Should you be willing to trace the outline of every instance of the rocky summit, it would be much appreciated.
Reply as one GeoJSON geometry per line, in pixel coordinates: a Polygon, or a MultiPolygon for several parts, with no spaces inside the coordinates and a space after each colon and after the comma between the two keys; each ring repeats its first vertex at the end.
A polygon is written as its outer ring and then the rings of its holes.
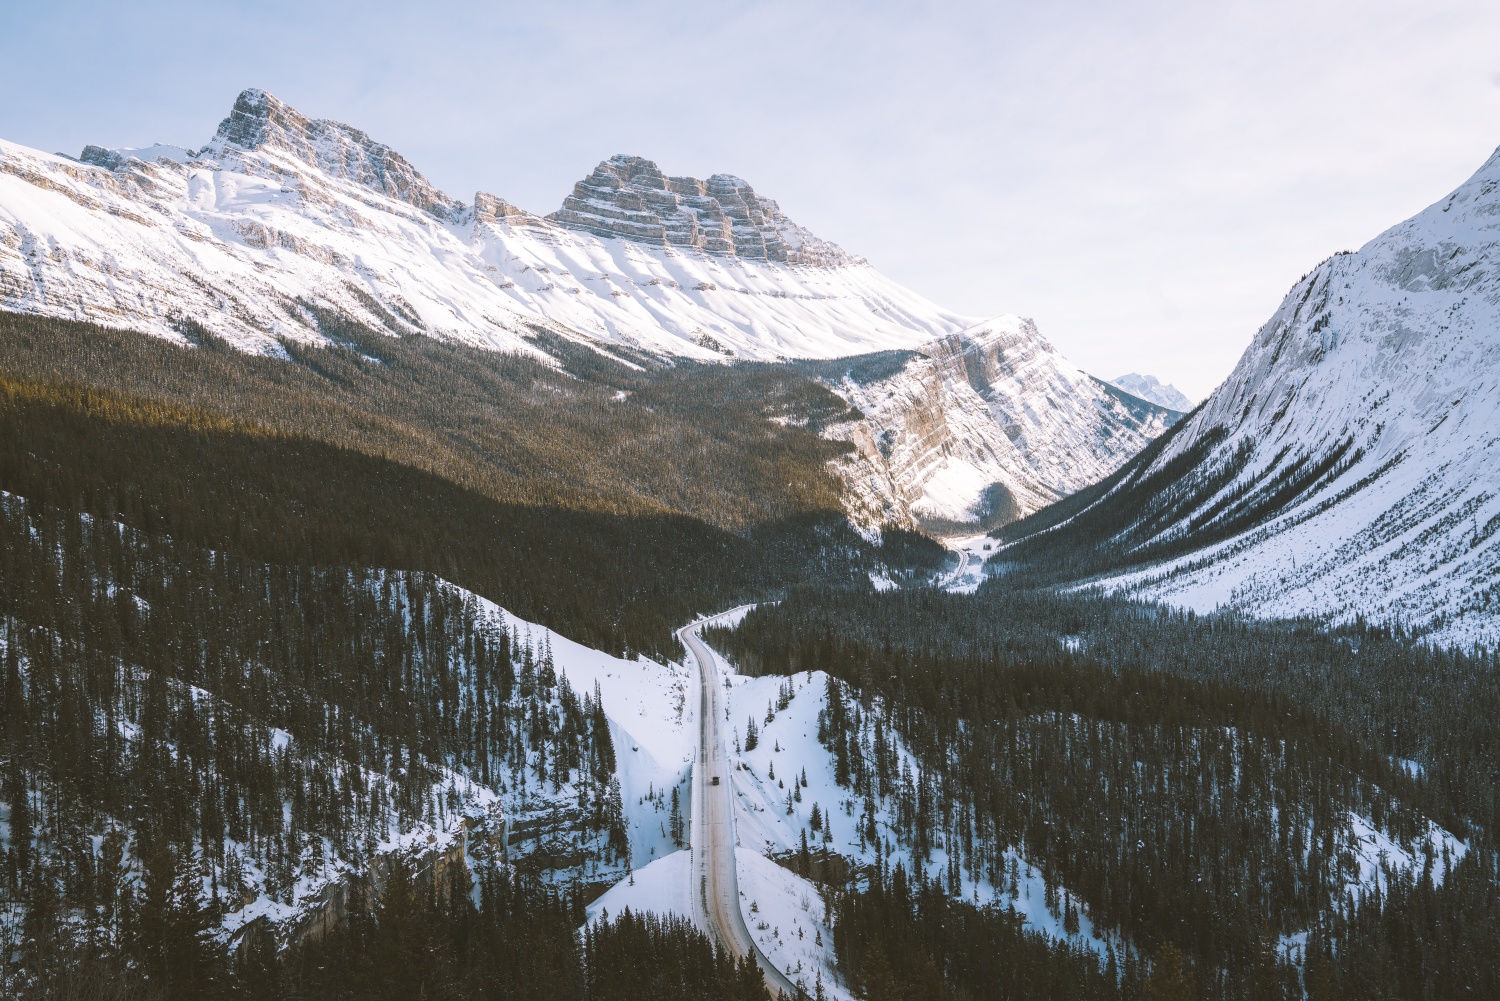
{"type": "Polygon", "coordinates": [[[852,263],[856,260],[835,244],[817,237],[785,216],[775,201],[758,196],[747,182],[729,174],[716,174],[707,179],[666,176],[652,160],[618,154],[600,163],[588,177],[578,182],[559,210],[546,217],[561,226],[603,237],[616,237],[639,242],[688,247],[710,254],[819,266],[834,266],[852,263]]]}
{"type": "Polygon", "coordinates": [[[441,220],[455,221],[462,216],[467,206],[436,188],[401,154],[383,143],[376,142],[361,130],[336,121],[308,118],[263,90],[251,88],[241,93],[227,118],[221,124],[209,149],[230,146],[248,150],[271,146],[287,152],[337,178],[362,185],[427,212],[441,220]]]}

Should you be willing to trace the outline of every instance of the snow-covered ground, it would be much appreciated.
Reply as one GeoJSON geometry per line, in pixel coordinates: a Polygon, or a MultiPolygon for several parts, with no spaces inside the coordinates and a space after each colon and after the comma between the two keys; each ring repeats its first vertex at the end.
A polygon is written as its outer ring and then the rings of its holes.
{"type": "MultiPolygon", "coordinates": [[[[828,677],[822,672],[754,678],[734,674],[721,657],[718,662],[729,686],[728,722],[733,728],[731,783],[735,794],[737,838],[741,847],[740,878],[745,918],[762,948],[789,973],[799,962],[806,970],[824,970],[825,988],[834,989],[832,939],[816,892],[801,906],[810,883],[769,859],[791,860],[805,843],[814,851],[824,847],[860,866],[874,866],[883,851],[887,867],[916,868],[910,850],[901,845],[891,821],[893,803],[879,803],[874,817],[881,844],[877,846],[861,833],[865,807],[836,783],[832,757],[818,740],[818,717],[826,709],[828,677]],[[744,750],[744,738],[752,718],[758,733],[755,749],[744,750]],[[822,831],[811,829],[813,804],[818,805],[822,831]],[[806,942],[820,936],[828,946],[821,954],[806,942]],[[752,853],[764,862],[746,861],[752,853]]],[[[1418,878],[1429,865],[1436,883],[1468,852],[1466,844],[1429,820],[1424,835],[1403,843],[1365,817],[1351,813],[1336,840],[1339,852],[1346,853],[1345,889],[1385,887],[1392,872],[1418,878]]],[[[1117,934],[1094,928],[1086,907],[1063,887],[1055,889],[1059,900],[1071,899],[1078,909],[1078,932],[1067,932],[1061,906],[1049,906],[1046,881],[1038,868],[1011,849],[1005,853],[1001,886],[961,868],[958,895],[974,903],[1013,907],[1031,928],[1057,940],[1070,940],[1103,953],[1108,945],[1121,946],[1117,934]]],[[[953,833],[944,831],[923,870],[929,880],[949,881],[949,855],[944,846],[953,833]]],[[[918,776],[922,766],[893,736],[899,758],[918,776]]]]}
{"type": "Polygon", "coordinates": [[[752,849],[741,847],[736,852],[741,908],[751,935],[765,956],[795,984],[814,997],[820,983],[825,995],[841,1001],[852,996],[840,981],[833,946],[833,936],[822,898],[814,884],[752,849]]]}
{"type": "Polygon", "coordinates": [[[993,538],[982,534],[944,540],[945,546],[958,555],[958,564],[938,580],[942,589],[958,593],[972,594],[984,580],[984,563],[993,553],[997,544],[993,538]]]}
{"type": "Polygon", "coordinates": [[[610,920],[628,909],[635,913],[653,913],[663,916],[675,916],[691,921],[693,917],[691,894],[691,850],[683,849],[656,859],[613,886],[586,908],[589,922],[610,920]]]}
{"type": "MultiPolygon", "coordinates": [[[[739,750],[732,747],[738,766],[731,776],[736,793],[736,832],[741,846],[768,856],[786,856],[800,850],[805,835],[811,848],[825,847],[861,866],[876,866],[879,852],[887,848],[885,865],[893,868],[899,861],[910,873],[917,870],[909,848],[901,845],[891,821],[893,803],[878,803],[875,818],[882,844],[878,847],[859,833],[863,807],[836,783],[833,759],[817,738],[819,714],[826,709],[828,676],[821,672],[754,678],[731,674],[730,723],[735,727],[739,750]],[[743,736],[752,717],[759,732],[755,750],[743,751],[743,736]],[[789,684],[794,695],[784,709],[774,710],[783,687],[789,684]],[[823,832],[811,830],[812,805],[818,804],[823,832]]],[[[1102,951],[1110,940],[1096,933],[1080,904],[1080,931],[1073,937],[1064,930],[1062,915],[1051,913],[1045,905],[1045,884],[1039,870],[1012,852],[1006,855],[1006,869],[1017,869],[1016,891],[992,885],[988,879],[962,871],[960,896],[970,902],[1013,906],[1034,929],[1059,939],[1072,938],[1102,951]]],[[[948,882],[949,853],[943,846],[946,833],[923,868],[928,879],[948,882]]],[[[893,734],[901,760],[918,776],[922,767],[893,734]]]]}
{"type": "Polygon", "coordinates": [[[558,672],[579,692],[592,692],[597,684],[610,722],[634,867],[644,867],[677,851],[669,835],[671,789],[678,789],[682,817],[690,816],[690,773],[696,741],[696,677],[679,664],[662,664],[643,658],[624,660],[575,642],[551,630],[520,619],[491,602],[475,597],[499,621],[532,637],[535,644],[549,643],[558,672]]]}
{"type": "Polygon", "coordinates": [[[1341,847],[1352,855],[1355,865],[1348,874],[1347,885],[1351,887],[1378,888],[1383,892],[1388,888],[1391,874],[1396,873],[1421,875],[1430,864],[1433,884],[1441,885],[1449,870],[1467,854],[1468,844],[1429,820],[1420,839],[1404,843],[1382,830],[1369,818],[1350,812],[1348,816],[1348,837],[1341,847]]]}
{"type": "MultiPolygon", "coordinates": [[[[264,851],[230,839],[224,868],[203,875],[203,896],[217,893],[226,907],[218,938],[230,943],[250,924],[263,921],[282,944],[315,916],[341,883],[361,875],[371,860],[399,856],[421,867],[441,857],[473,863],[469,848],[483,842],[487,859],[497,858],[502,845],[515,861],[554,838],[569,839],[586,860],[541,875],[562,882],[579,876],[590,882],[620,877],[628,884],[632,869],[643,874],[646,886],[654,885],[660,872],[684,864],[670,833],[670,795],[677,787],[683,820],[691,816],[689,773],[695,741],[696,678],[680,665],[614,657],[515,616],[491,602],[454,585],[441,584],[479,608],[481,617],[510,631],[539,657],[549,650],[556,672],[581,695],[599,693],[610,725],[629,848],[629,861],[613,865],[601,863],[603,837],[576,830],[580,789],[573,783],[511,782],[503,770],[489,786],[448,767],[426,763],[436,772],[428,795],[432,820],[402,821],[392,807],[374,821],[371,838],[354,845],[359,857],[344,857],[328,838],[302,835],[287,866],[269,861],[264,851]],[[528,823],[540,827],[539,840],[516,832],[528,823]]],[[[320,758],[316,764],[335,783],[346,773],[359,775],[352,786],[379,788],[389,804],[401,800],[392,778],[345,761],[320,758]]],[[[292,733],[267,727],[265,739],[270,750],[311,763],[292,733]]],[[[0,804],[0,847],[8,846],[11,835],[8,809],[0,804]]],[[[208,713],[215,696],[195,687],[192,694],[208,713]]],[[[127,865],[139,870],[133,840],[123,845],[127,865]]],[[[121,734],[128,742],[138,738],[134,724],[122,718],[121,734]]]]}
{"type": "MultiPolygon", "coordinates": [[[[828,676],[821,671],[783,677],[750,678],[737,674],[709,648],[728,689],[730,784],[734,797],[741,912],[756,944],[787,977],[813,991],[819,980],[830,997],[850,997],[838,980],[833,936],[818,887],[775,859],[788,863],[802,847],[833,852],[859,866],[874,866],[883,854],[885,865],[917,870],[910,851],[901,845],[889,818],[893,803],[880,803],[876,817],[880,846],[861,837],[855,801],[837,784],[831,755],[817,739],[818,715],[826,706],[828,676]],[[760,733],[757,747],[745,751],[744,738],[751,717],[760,733]],[[813,804],[819,805],[820,831],[811,830],[813,804]]],[[[1014,886],[993,887],[986,878],[965,874],[958,893],[970,902],[1014,907],[1033,928],[1053,937],[1091,945],[1101,953],[1110,940],[1095,931],[1080,905],[1080,930],[1071,935],[1064,930],[1062,914],[1045,906],[1046,889],[1040,872],[1012,852],[1007,854],[1005,868],[1016,877],[1014,886]]],[[[601,920],[624,909],[692,917],[690,855],[685,850],[651,862],[612,887],[589,908],[589,920],[601,920]]],[[[922,868],[929,879],[946,879],[950,855],[941,844],[922,868]]],[[[634,826],[652,819],[627,802],[634,826]]],[[[909,768],[920,774],[920,764],[903,749],[897,750],[909,768]]],[[[724,624],[732,624],[750,610],[748,605],[724,624]]],[[[614,708],[606,692],[606,706],[614,720],[614,708]]],[[[622,775],[632,764],[621,756],[622,775]]],[[[656,716],[668,707],[658,702],[656,716]]]]}

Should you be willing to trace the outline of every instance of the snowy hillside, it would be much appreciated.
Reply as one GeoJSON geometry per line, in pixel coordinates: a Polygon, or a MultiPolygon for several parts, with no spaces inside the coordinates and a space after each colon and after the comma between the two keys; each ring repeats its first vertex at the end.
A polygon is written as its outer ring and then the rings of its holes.
{"type": "Polygon", "coordinates": [[[280,340],[322,341],[314,309],[325,309],[394,333],[425,333],[508,350],[528,350],[528,324],[542,323],[570,334],[697,358],[823,357],[914,346],[971,323],[936,306],[799,227],[735,177],[665,178],[650,161],[618,157],[602,164],[552,217],[541,218],[482,191],[468,204],[439,191],[398,153],[346,124],[307,118],[270,95],[254,89],[243,92],[211,141],[197,150],[176,146],[112,150],[89,146],[77,160],[0,142],[0,308],[138,329],[165,337],[179,337],[190,321],[246,350],[277,353],[280,340]]]}
{"type": "MultiPolygon", "coordinates": [[[[278,571],[253,564],[255,616],[233,609],[247,591],[202,586],[206,566],[218,567],[230,581],[241,565],[231,554],[154,541],[116,522],[68,517],[70,542],[59,542],[45,513],[23,498],[0,491],[0,525],[7,533],[5,581],[38,592],[28,567],[53,577],[65,550],[92,592],[67,603],[45,596],[0,618],[0,673],[5,677],[7,725],[32,726],[58,675],[92,701],[70,704],[69,713],[100,722],[85,742],[70,730],[32,729],[26,741],[41,760],[7,754],[7,797],[0,805],[0,859],[60,853],[57,830],[115,845],[120,885],[131,889],[151,880],[153,824],[137,788],[155,772],[191,776],[163,782],[179,815],[202,818],[203,841],[179,862],[216,904],[213,933],[224,944],[252,936],[287,945],[338,921],[355,885],[378,886],[398,859],[423,872],[508,865],[544,883],[604,887],[686,843],[683,827],[693,746],[693,677],[680,666],[608,655],[521,619],[476,594],[429,575],[377,569],[303,570],[295,599],[278,571]],[[304,645],[314,682],[337,692],[313,700],[278,673],[274,656],[221,654],[276,697],[251,705],[242,686],[206,671],[185,683],[168,655],[113,660],[47,624],[46,612],[64,604],[98,636],[94,607],[113,598],[157,627],[213,630],[230,620],[267,635],[299,636],[286,614],[321,620],[320,639],[304,645]],[[461,754],[444,753],[436,715],[408,728],[414,745],[388,751],[389,714],[350,712],[350,692],[399,662],[399,705],[415,708],[440,689],[445,722],[485,736],[493,754],[466,743],[461,754]],[[81,786],[49,764],[58,745],[89,756],[91,785],[81,786]],[[364,652],[345,662],[331,637],[346,613],[364,652]],[[106,693],[85,684],[91,665],[103,662],[116,681],[106,693]],[[350,740],[332,744],[321,722],[337,717],[350,740]],[[183,615],[180,598],[213,590],[201,608],[183,615]],[[23,779],[36,790],[21,808],[11,789],[23,779]],[[341,663],[354,663],[359,681],[336,680],[341,663]]],[[[0,912],[0,940],[19,911],[0,912]]],[[[234,646],[224,627],[216,630],[221,647],[234,646]]]]}
{"type": "Polygon", "coordinates": [[[1128,394],[1083,372],[1058,353],[1030,320],[1005,315],[926,344],[914,352],[828,363],[816,371],[864,417],[829,432],[854,443],[857,452],[842,468],[856,521],[914,523],[949,535],[988,529],[1031,513],[1110,474],[1171,425],[1178,414],[1128,394]]]}
{"type": "MultiPolygon", "coordinates": [[[[902,761],[906,786],[876,802],[865,802],[839,781],[833,756],[820,739],[821,718],[826,714],[830,677],[819,670],[784,678],[735,675],[720,661],[731,688],[729,714],[735,736],[731,755],[741,908],[755,942],[775,965],[812,994],[820,980],[828,997],[851,998],[834,961],[834,934],[819,885],[795,871],[800,858],[838,858],[857,869],[900,866],[946,886],[955,898],[1013,908],[1030,930],[1102,952],[1119,937],[1095,933],[1085,911],[1078,914],[1078,931],[1069,931],[1040,870],[1014,851],[1006,851],[1001,871],[989,874],[961,867],[956,846],[963,834],[946,829],[937,848],[919,860],[917,850],[901,832],[896,818],[922,780],[922,766],[892,734],[893,749],[902,761]],[[752,725],[757,733],[753,745],[745,739],[752,725]],[[951,838],[953,850],[942,847],[951,838]]],[[[692,917],[689,853],[685,851],[654,861],[617,884],[589,907],[590,920],[600,920],[626,909],[692,917]]]]}
{"type": "Polygon", "coordinates": [[[1136,571],[1111,579],[1138,592],[1202,610],[1222,606],[1260,615],[1364,617],[1421,628],[1442,642],[1500,642],[1500,222],[1500,156],[1499,152],[1453,193],[1354,252],[1332,256],[1297,283],[1256,337],[1227,381],[1158,451],[1140,458],[1115,481],[1047,520],[1069,519],[1054,534],[1056,544],[1095,548],[1106,566],[1134,566],[1136,571]]]}
{"type": "MultiPolygon", "coordinates": [[[[728,721],[733,727],[730,783],[733,790],[742,912],[756,942],[778,967],[810,991],[819,980],[830,997],[851,996],[833,960],[835,936],[818,886],[800,873],[815,874],[817,860],[836,857],[855,872],[901,868],[943,888],[956,899],[1013,910],[1027,930],[1104,955],[1127,945],[1119,931],[1096,926],[1085,903],[1014,845],[977,862],[974,847],[984,832],[964,827],[973,817],[949,803],[932,809],[937,827],[929,841],[914,840],[912,820],[922,802],[939,802],[928,770],[893,727],[880,728],[879,702],[834,681],[822,670],[783,676],[749,677],[732,673],[721,659],[730,689],[728,721]],[[840,766],[827,732],[834,712],[829,699],[840,699],[857,718],[859,753],[868,760],[889,760],[892,782],[880,792],[863,796],[840,766]]],[[[1390,824],[1351,811],[1331,821],[1330,843],[1345,863],[1331,900],[1362,888],[1387,890],[1394,879],[1410,879],[1428,867],[1436,884],[1468,853],[1468,845],[1432,821],[1423,818],[1416,833],[1396,834],[1390,824]]],[[[692,917],[690,868],[684,851],[639,870],[598,899],[588,910],[595,921],[628,908],[692,917]]],[[[1306,932],[1284,938],[1282,949],[1294,950],[1306,941],[1306,932]]]]}

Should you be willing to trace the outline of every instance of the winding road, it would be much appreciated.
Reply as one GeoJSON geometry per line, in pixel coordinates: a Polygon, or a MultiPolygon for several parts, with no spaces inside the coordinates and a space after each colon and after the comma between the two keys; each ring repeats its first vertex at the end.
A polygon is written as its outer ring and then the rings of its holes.
{"type": "Polygon", "coordinates": [[[732,776],[724,739],[727,726],[724,683],[715,658],[697,634],[700,629],[742,611],[746,605],[694,623],[679,630],[678,636],[698,666],[700,682],[700,741],[694,764],[691,823],[693,913],[695,922],[737,956],[753,955],[771,992],[797,998],[798,990],[754,943],[740,907],[736,865],[732,776]]]}
{"type": "Polygon", "coordinates": [[[959,579],[967,571],[970,560],[969,553],[962,549],[953,550],[959,557],[958,566],[951,572],[936,581],[935,586],[940,589],[946,588],[959,579]]]}

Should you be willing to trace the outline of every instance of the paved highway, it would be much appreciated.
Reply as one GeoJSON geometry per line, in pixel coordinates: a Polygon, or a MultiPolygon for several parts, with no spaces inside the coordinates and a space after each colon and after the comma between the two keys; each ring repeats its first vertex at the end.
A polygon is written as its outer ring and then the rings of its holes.
{"type": "Polygon", "coordinates": [[[691,828],[693,909],[695,922],[737,956],[753,955],[771,992],[797,997],[797,988],[755,945],[741,911],[736,871],[732,780],[725,741],[728,730],[725,684],[714,658],[697,634],[700,628],[742,610],[735,609],[682,628],[677,634],[698,666],[700,682],[700,741],[694,764],[691,828]]]}

